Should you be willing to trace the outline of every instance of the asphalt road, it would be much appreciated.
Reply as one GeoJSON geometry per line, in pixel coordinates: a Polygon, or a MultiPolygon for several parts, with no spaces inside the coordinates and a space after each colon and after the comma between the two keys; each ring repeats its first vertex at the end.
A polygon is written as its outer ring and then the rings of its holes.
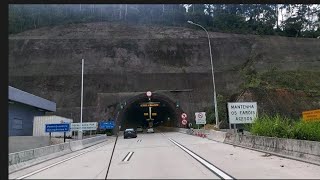
{"type": "MultiPolygon", "coordinates": [[[[128,139],[123,139],[123,136],[119,136],[111,163],[107,178],[110,179],[222,179],[230,179],[234,178],[239,179],[283,178],[288,179],[320,179],[320,166],[274,156],[267,156],[263,153],[216,142],[206,139],[175,132],[157,132],[153,134],[138,134],[138,138],[128,139]]],[[[64,156],[12,174],[8,178],[45,179],[105,179],[115,139],[110,137],[107,142],[64,156]],[[56,163],[56,165],[48,168],[48,166],[56,163]],[[84,154],[75,157],[74,156],[80,153],[84,154]],[[70,158],[64,162],[60,161],[70,158]]]]}

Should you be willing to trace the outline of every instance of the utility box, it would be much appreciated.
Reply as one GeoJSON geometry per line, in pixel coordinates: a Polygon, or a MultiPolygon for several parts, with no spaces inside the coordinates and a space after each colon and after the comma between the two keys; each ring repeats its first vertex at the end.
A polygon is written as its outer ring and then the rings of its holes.
{"type": "MultiPolygon", "coordinates": [[[[51,116],[36,116],[34,117],[33,126],[33,136],[49,136],[49,133],[45,132],[45,125],[48,124],[53,124],[68,123],[72,123],[73,121],[74,120],[70,119],[64,117],[53,115],[49,115],[51,116]]],[[[53,137],[63,137],[65,133],[61,132],[52,132],[51,135],[53,137]]],[[[66,136],[69,137],[73,136],[72,135],[72,131],[68,131],[70,132],[66,132],[66,136]]]]}

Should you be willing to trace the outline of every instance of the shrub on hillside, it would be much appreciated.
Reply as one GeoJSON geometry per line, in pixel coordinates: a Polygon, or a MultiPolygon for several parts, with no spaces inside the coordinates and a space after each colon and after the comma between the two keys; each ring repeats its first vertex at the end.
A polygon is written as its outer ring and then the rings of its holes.
{"type": "Polygon", "coordinates": [[[320,121],[308,122],[302,121],[298,121],[300,122],[295,123],[295,125],[293,129],[293,134],[295,139],[307,140],[316,141],[320,141],[320,121]]]}
{"type": "Polygon", "coordinates": [[[303,140],[320,141],[320,121],[309,122],[305,122],[301,120],[299,121],[294,121],[285,117],[281,117],[280,115],[271,116],[263,115],[255,120],[253,124],[250,127],[250,131],[253,135],[264,136],[283,138],[299,139],[303,140]]]}
{"type": "Polygon", "coordinates": [[[290,121],[288,118],[282,117],[278,115],[272,116],[263,115],[255,120],[251,127],[251,133],[256,135],[263,136],[267,136],[283,138],[291,138],[292,136],[290,132],[292,127],[291,126],[290,121]]]}

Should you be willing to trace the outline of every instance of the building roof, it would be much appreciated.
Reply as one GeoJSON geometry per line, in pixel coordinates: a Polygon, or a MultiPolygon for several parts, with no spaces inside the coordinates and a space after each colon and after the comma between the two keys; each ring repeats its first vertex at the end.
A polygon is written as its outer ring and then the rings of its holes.
{"type": "Polygon", "coordinates": [[[9,96],[9,100],[21,103],[32,106],[37,107],[37,108],[53,112],[57,111],[56,110],[56,103],[40,97],[34,95],[18,89],[13,87],[9,86],[8,92],[9,96]]]}

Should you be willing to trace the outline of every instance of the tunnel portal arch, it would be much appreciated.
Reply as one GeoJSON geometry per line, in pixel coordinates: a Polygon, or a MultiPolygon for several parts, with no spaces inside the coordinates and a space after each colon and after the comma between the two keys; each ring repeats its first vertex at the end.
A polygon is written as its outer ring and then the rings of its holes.
{"type": "MultiPolygon", "coordinates": [[[[126,105],[120,110],[117,119],[117,125],[121,127],[120,131],[128,128],[135,128],[138,126],[147,126],[147,116],[144,115],[144,113],[148,113],[149,109],[146,107],[140,107],[141,103],[149,101],[147,95],[144,93],[135,96],[131,98],[126,101],[126,105]]],[[[161,125],[173,127],[180,127],[181,125],[180,119],[180,115],[184,112],[180,106],[176,108],[176,102],[170,98],[164,95],[157,93],[153,93],[151,97],[151,102],[160,102],[159,107],[152,107],[152,112],[158,114],[155,116],[151,116],[155,119],[154,122],[154,127],[161,125]]]]}

